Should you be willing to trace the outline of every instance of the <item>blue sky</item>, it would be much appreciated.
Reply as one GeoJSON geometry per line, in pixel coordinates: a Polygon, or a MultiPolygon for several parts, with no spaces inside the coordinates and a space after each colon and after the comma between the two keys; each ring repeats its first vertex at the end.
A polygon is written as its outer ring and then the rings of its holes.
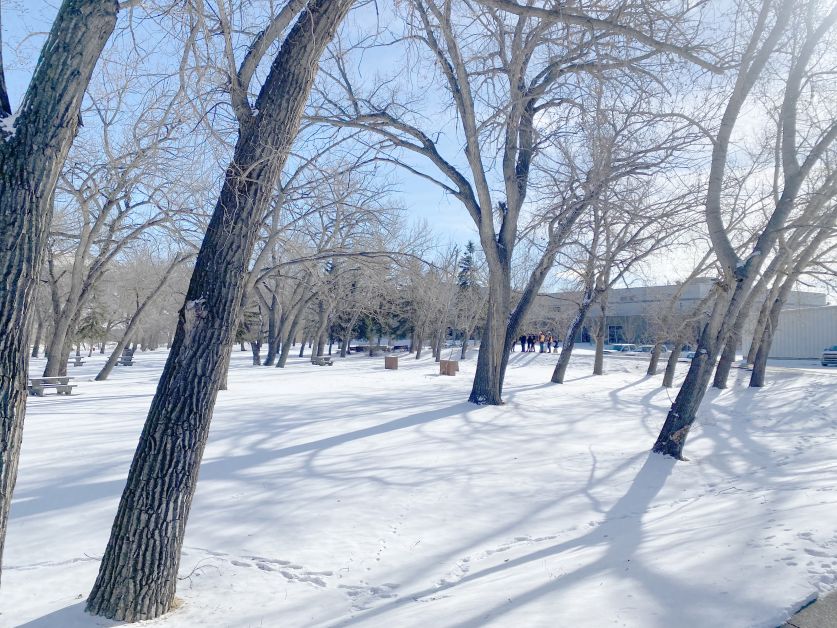
{"type": "MultiPolygon", "coordinates": [[[[39,53],[59,6],[58,2],[43,0],[2,0],[2,15],[3,60],[12,107],[16,108],[22,98],[29,81],[39,53]]],[[[406,208],[414,221],[424,220],[446,245],[448,241],[462,245],[469,240],[477,240],[476,228],[465,210],[455,199],[448,198],[439,188],[405,171],[399,170],[395,174],[400,192],[395,194],[398,204],[406,208]]],[[[364,15],[356,19],[364,20],[364,15]]]]}

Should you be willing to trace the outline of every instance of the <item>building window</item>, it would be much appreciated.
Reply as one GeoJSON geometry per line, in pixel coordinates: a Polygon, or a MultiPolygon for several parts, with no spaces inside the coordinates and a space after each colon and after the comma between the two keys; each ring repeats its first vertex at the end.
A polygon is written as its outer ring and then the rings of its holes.
{"type": "Polygon", "coordinates": [[[625,341],[623,330],[623,326],[619,325],[608,325],[608,344],[622,343],[626,342],[625,341]]]}

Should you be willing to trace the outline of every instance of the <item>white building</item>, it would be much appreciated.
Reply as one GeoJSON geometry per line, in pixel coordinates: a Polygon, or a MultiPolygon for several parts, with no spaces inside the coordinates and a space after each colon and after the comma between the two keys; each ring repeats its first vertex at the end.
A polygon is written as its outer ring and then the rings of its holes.
{"type": "MultiPolygon", "coordinates": [[[[837,345],[837,305],[819,306],[821,307],[788,308],[782,310],[772,343],[769,357],[774,358],[801,359],[817,359],[821,357],[823,349],[829,346],[837,345]]],[[[751,339],[753,332],[751,324],[744,334],[745,339],[751,339]]],[[[749,351],[749,342],[746,347],[749,351]]]]}
{"type": "MultiPolygon", "coordinates": [[[[648,343],[653,341],[653,330],[655,317],[666,308],[676,293],[681,291],[674,308],[675,313],[691,314],[708,295],[714,283],[712,278],[700,277],[692,280],[684,287],[676,285],[664,285],[614,289],[609,292],[606,317],[607,343],[629,342],[634,343],[648,343]]],[[[827,310],[834,312],[819,314],[827,321],[837,313],[833,306],[826,306],[827,301],[825,293],[793,290],[788,296],[779,325],[779,330],[796,325],[792,320],[803,315],[786,316],[784,312],[812,310],[811,317],[815,316],[814,311],[827,310]]],[[[574,311],[581,297],[581,293],[565,292],[539,298],[544,311],[553,311],[553,317],[560,311],[574,311]]],[[[589,341],[599,317],[599,308],[593,307],[576,341],[589,341]]],[[[808,341],[810,346],[819,345],[819,353],[826,344],[837,344],[837,337],[822,344],[817,332],[805,329],[809,324],[799,322],[803,328],[800,332],[810,332],[813,337],[808,341]]],[[[745,326],[742,342],[749,348],[755,320],[750,320],[745,326]]],[[[756,317],[763,298],[756,297],[752,319],[756,317]]],[[[711,303],[706,303],[704,308],[707,315],[711,309],[711,303]]],[[[810,357],[811,349],[806,348],[802,357],[810,357]]],[[[828,336],[828,324],[824,323],[823,335],[828,336]]],[[[774,342],[774,348],[779,340],[778,336],[774,342]]],[[[696,325],[695,334],[700,328],[696,325]]]]}

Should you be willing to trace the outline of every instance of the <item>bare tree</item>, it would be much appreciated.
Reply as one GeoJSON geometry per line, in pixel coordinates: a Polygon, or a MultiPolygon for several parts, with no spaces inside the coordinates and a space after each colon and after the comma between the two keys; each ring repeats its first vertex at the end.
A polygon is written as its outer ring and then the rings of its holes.
{"type": "MultiPolygon", "coordinates": [[[[104,381],[109,376],[123,352],[141,324],[148,311],[149,306],[159,297],[163,290],[175,276],[177,270],[194,256],[190,254],[176,254],[156,280],[142,295],[139,289],[135,289],[134,293],[135,301],[135,310],[125,318],[123,331],[120,337],[105,364],[95,377],[95,381],[104,381]]],[[[133,272],[140,266],[134,263],[130,265],[133,272]]]]}
{"type": "Polygon", "coordinates": [[[824,15],[816,10],[793,12],[794,2],[763,2],[743,55],[739,70],[714,142],[705,209],[705,218],[712,243],[723,272],[711,317],[702,330],[697,351],[688,373],[654,446],[653,451],[681,459],[685,441],[709,382],[713,367],[734,323],[793,209],[803,185],[837,138],[837,121],[819,119],[820,112],[808,107],[807,98],[817,94],[817,80],[811,70],[822,71],[817,65],[834,61],[817,53],[832,42],[828,36],[837,19],[837,6],[824,15]],[[767,210],[768,220],[758,232],[749,254],[742,259],[737,253],[722,218],[721,195],[733,131],[747,97],[770,61],[780,56],[776,51],[782,44],[793,53],[779,69],[783,74],[784,91],[779,109],[780,130],[778,141],[782,167],[780,192],[767,210]],[[814,115],[800,120],[800,115],[814,110],[814,115]]]}
{"type": "Polygon", "coordinates": [[[25,411],[28,370],[28,346],[35,286],[41,270],[52,216],[52,204],[57,178],[78,127],[82,98],[95,66],[107,40],[116,26],[117,0],[66,0],[59,10],[43,48],[38,63],[19,108],[13,112],[6,86],[5,73],[0,55],[0,212],[0,329],[4,330],[0,336],[0,557],[3,549],[11,499],[15,484],[25,411]]]}
{"type": "Polygon", "coordinates": [[[661,52],[648,37],[637,41],[636,49],[609,45],[626,32],[618,28],[598,30],[606,24],[562,19],[563,11],[545,16],[510,16],[501,10],[454,6],[449,0],[416,0],[410,4],[405,37],[421,43],[437,67],[456,116],[455,125],[461,138],[462,153],[446,156],[439,129],[421,128],[421,113],[406,102],[392,102],[392,90],[375,88],[367,96],[351,79],[347,64],[348,51],[336,51],[328,73],[340,96],[323,87],[320,119],[344,127],[367,130],[386,140],[391,161],[440,188],[464,205],[477,228],[488,271],[488,308],[470,401],[480,404],[502,404],[502,386],[508,356],[520,326],[550,270],[557,253],[583,207],[598,193],[602,178],[565,184],[571,201],[542,216],[547,241],[515,305],[511,281],[516,247],[520,242],[521,221],[528,215],[527,199],[535,170],[534,162],[551,136],[567,132],[585,107],[584,94],[604,76],[628,75],[661,52]],[[415,154],[423,161],[418,166],[404,154],[415,154]]]}
{"type": "MultiPolygon", "coordinates": [[[[197,260],[172,346],[140,439],[95,584],[86,604],[88,612],[129,622],[156,617],[168,611],[174,598],[182,543],[217,393],[225,371],[239,315],[247,269],[262,222],[298,128],[318,66],[319,57],[352,4],[351,0],[313,0],[301,13],[282,44],[252,107],[248,95],[253,72],[266,51],[282,34],[284,27],[274,29],[277,17],[252,41],[241,65],[230,62],[231,99],[239,125],[239,138],[197,260]]],[[[222,24],[228,38],[232,28],[222,24]]]]}

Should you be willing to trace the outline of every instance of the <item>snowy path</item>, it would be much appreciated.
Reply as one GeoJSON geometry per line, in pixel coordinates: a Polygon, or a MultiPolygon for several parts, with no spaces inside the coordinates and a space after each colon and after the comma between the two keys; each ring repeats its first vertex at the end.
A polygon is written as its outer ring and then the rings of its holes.
{"type": "MultiPolygon", "coordinates": [[[[656,378],[643,377],[644,362],[609,360],[605,377],[591,377],[589,356],[576,361],[564,386],[547,384],[556,356],[515,353],[508,375],[505,407],[480,408],[465,403],[474,364],[469,360],[456,378],[439,377],[432,361],[403,359],[399,371],[383,371],[382,360],[356,356],[322,368],[297,360],[284,370],[250,367],[248,354],[235,352],[229,390],[220,394],[183,553],[179,594],[185,604],[152,626],[619,626],[654,627],[776,626],[815,592],[837,587],[837,380],[829,373],[772,371],[767,389],[746,390],[746,372],[729,391],[710,391],[687,447],[688,464],[647,455],[671,400],[656,378]]],[[[95,575],[133,450],[166,353],[140,354],[135,367],[116,371],[111,382],[89,382],[102,359],[70,371],[79,376],[78,395],[30,399],[22,461],[6,549],[0,626],[110,626],[80,611],[95,575]]]]}

